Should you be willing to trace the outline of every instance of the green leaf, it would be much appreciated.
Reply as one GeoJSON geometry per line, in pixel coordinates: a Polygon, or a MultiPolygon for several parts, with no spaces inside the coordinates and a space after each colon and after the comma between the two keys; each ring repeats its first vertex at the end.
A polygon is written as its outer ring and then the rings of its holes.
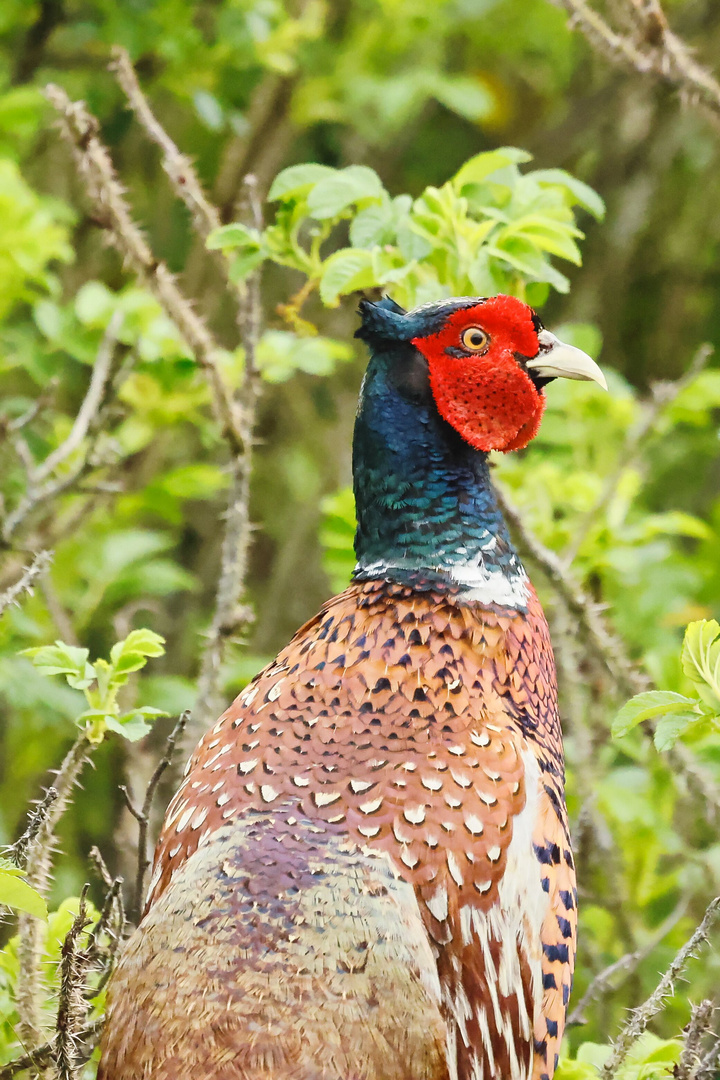
{"type": "Polygon", "coordinates": [[[29,657],[40,673],[45,676],[64,674],[69,685],[76,689],[84,689],[91,684],[96,675],[94,667],[87,662],[89,653],[87,649],[71,646],[57,640],[54,645],[35,647],[21,651],[19,655],[29,657]]]}
{"type": "Polygon", "coordinates": [[[15,868],[7,868],[3,866],[0,870],[0,903],[35,916],[39,918],[47,918],[47,906],[42,896],[22,879],[21,872],[15,868]]]}
{"type": "Polygon", "coordinates": [[[716,620],[699,620],[689,624],[686,629],[681,656],[683,671],[698,688],[698,693],[709,706],[720,712],[720,626],[716,620]]]}
{"type": "Polygon", "coordinates": [[[440,103],[453,112],[473,122],[479,121],[489,116],[496,108],[496,98],[486,85],[477,79],[469,76],[443,76],[434,81],[433,94],[440,103]]]}
{"type": "Polygon", "coordinates": [[[230,278],[234,283],[238,283],[244,280],[262,263],[266,256],[264,250],[260,249],[243,251],[234,258],[230,266],[230,278]]]}
{"type": "Polygon", "coordinates": [[[120,735],[124,738],[131,742],[138,741],[151,731],[151,727],[140,715],[136,715],[126,722],[122,722],[117,718],[109,716],[106,720],[106,725],[108,729],[120,735]]]}
{"type": "Polygon", "coordinates": [[[381,200],[387,194],[377,174],[367,166],[351,166],[326,178],[315,185],[309,194],[307,204],[310,215],[317,220],[324,220],[336,217],[352,204],[369,199],[381,200]]]}
{"type": "Polygon", "coordinates": [[[210,250],[224,250],[238,248],[245,248],[255,250],[259,249],[261,245],[261,235],[257,229],[248,227],[239,222],[235,222],[215,229],[209,235],[206,242],[206,247],[210,250]]]}
{"type": "Polygon", "coordinates": [[[575,177],[561,169],[535,170],[530,174],[535,182],[545,186],[565,188],[571,197],[571,204],[576,204],[581,206],[594,216],[598,220],[602,220],[605,214],[605,204],[601,197],[589,186],[575,177]]]}
{"type": "Polygon", "coordinates": [[[116,674],[126,674],[144,667],[148,657],[155,657],[164,655],[165,651],[164,647],[165,639],[151,630],[142,628],[132,631],[124,640],[117,643],[112,647],[110,658],[116,674]]]}
{"type": "Polygon", "coordinates": [[[459,192],[467,185],[480,183],[497,171],[510,165],[525,163],[532,160],[532,155],[525,151],[514,147],[505,147],[492,151],[479,153],[467,161],[454,176],[452,180],[453,187],[459,192]]]}
{"type": "Polygon", "coordinates": [[[377,245],[393,242],[394,238],[392,205],[388,204],[370,204],[355,215],[350,226],[350,239],[352,247],[369,249],[377,245]]]}
{"type": "Polygon", "coordinates": [[[653,737],[655,747],[660,753],[672,748],[676,741],[694,725],[703,721],[704,717],[700,716],[696,713],[685,712],[675,713],[671,712],[659,719],[656,726],[653,737]]]}
{"type": "Polygon", "coordinates": [[[373,253],[364,249],[344,248],[336,252],[325,261],[319,288],[321,299],[328,306],[336,306],[340,295],[359,289],[370,287],[376,284],[373,253]]]}
{"type": "Polygon", "coordinates": [[[98,281],[90,281],[81,286],[75,298],[75,312],[80,322],[88,326],[97,327],[102,327],[106,326],[118,302],[118,297],[110,291],[106,285],[98,281]]]}
{"type": "Polygon", "coordinates": [[[624,705],[615,718],[612,725],[612,733],[615,738],[622,737],[639,724],[654,717],[665,715],[669,713],[685,712],[696,704],[695,700],[671,691],[646,691],[634,697],[624,705]]]}
{"type": "Polygon", "coordinates": [[[323,179],[334,174],[336,170],[324,165],[313,163],[307,163],[288,167],[280,172],[275,178],[268,194],[268,200],[272,201],[289,199],[304,194],[323,179]]]}

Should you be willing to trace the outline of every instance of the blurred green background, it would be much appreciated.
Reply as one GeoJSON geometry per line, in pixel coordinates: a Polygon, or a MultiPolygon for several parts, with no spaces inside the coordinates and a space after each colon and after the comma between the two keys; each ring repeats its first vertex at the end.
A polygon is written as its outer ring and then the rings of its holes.
{"type": "MultiPolygon", "coordinates": [[[[68,434],[112,310],[124,312],[120,352],[132,364],[84,482],[21,524],[0,558],[0,588],[15,580],[28,552],[52,545],[56,558],[46,583],[0,621],[0,843],[10,842],[72,738],[82,695],[41,675],[16,652],[60,637],[101,657],[134,627],[148,626],[168,639],[166,656],[152,661],[132,691],[138,701],[175,713],[193,702],[203,632],[212,618],[228,479],[226,452],[208,408],[208,392],[178,333],[105,243],[40,88],[52,80],[95,112],[134,211],[157,255],[175,271],[233,360],[238,340],[228,291],[167,181],[159,154],[136,124],[107,65],[112,44],[125,45],[156,114],[196,168],[226,223],[234,219],[245,173],[254,172],[263,195],[280,169],[301,162],[370,166],[393,196],[444,184],[471,156],[508,144],[530,152],[534,169],[565,169],[600,193],[607,207],[603,222],[578,208],[583,266],[562,265],[570,291],[550,291],[541,313],[548,327],[567,326],[609,373],[609,398],[580,387],[552,385],[543,433],[529,452],[503,461],[498,471],[528,524],[556,551],[578,547],[575,569],[585,589],[609,610],[629,649],[662,688],[684,689],[678,653],[685,623],[720,612],[720,461],[718,438],[720,371],[715,360],[666,408],[632,461],[622,455],[643,417],[650,384],[683,375],[702,342],[720,343],[720,135],[700,113],[682,107],[671,89],[613,68],[567,27],[566,15],[544,0],[207,0],[3,0],[0,12],[0,480],[4,515],[18,505],[25,489],[23,455],[39,462],[68,434]],[[41,409],[19,435],[15,424],[41,395],[41,409]],[[588,523],[587,518],[614,477],[612,497],[588,523]]],[[[640,1000],[720,887],[718,823],[639,733],[613,744],[608,729],[620,700],[602,685],[577,650],[563,685],[572,810],[583,897],[578,987],[626,952],[655,945],[617,992],[605,994],[570,1040],[605,1040],[627,1006],[640,1000]]],[[[222,677],[227,701],[348,576],[352,507],[348,495],[351,429],[365,355],[352,337],[357,321],[352,297],[328,310],[313,293],[302,312],[329,340],[302,355],[274,333],[289,330],[276,310],[303,284],[298,272],[268,262],[262,276],[266,361],[252,483],[251,516],[256,525],[246,591],[256,615],[245,639],[229,649],[222,677]]],[[[88,875],[86,852],[99,844],[112,870],[132,877],[134,831],[116,788],[126,769],[140,791],[167,729],[167,721],[142,745],[103,745],[64,824],[54,900],[76,893],[88,875]]],[[[710,0],[675,0],[666,7],[675,28],[708,63],[720,48],[720,6],[710,0]]],[[[689,747],[709,776],[720,784],[720,738],[703,729],[689,747]]],[[[720,979],[718,955],[692,968],[699,996],[720,979]]],[[[673,1036],[688,1016],[682,994],[655,1030],[673,1036]]],[[[538,581],[556,633],[574,637],[547,586],[538,581]]]]}

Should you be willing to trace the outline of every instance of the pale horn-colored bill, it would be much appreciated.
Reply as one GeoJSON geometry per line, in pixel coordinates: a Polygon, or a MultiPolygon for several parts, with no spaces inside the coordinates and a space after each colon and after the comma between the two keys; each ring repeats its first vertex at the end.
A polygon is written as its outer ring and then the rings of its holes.
{"type": "Polygon", "coordinates": [[[553,378],[559,377],[577,380],[593,381],[607,391],[607,383],[602,371],[592,358],[580,349],[562,342],[550,332],[544,329],[538,335],[540,350],[538,356],[526,361],[526,367],[534,373],[542,377],[553,378]]]}

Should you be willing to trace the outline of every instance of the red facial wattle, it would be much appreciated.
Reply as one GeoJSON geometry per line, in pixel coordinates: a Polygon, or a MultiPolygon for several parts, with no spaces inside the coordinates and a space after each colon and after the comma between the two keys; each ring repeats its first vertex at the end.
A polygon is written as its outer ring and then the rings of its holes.
{"type": "Polygon", "coordinates": [[[414,339],[412,343],[427,358],[431,388],[438,412],[470,445],[480,450],[515,450],[525,447],[538,431],[545,405],[545,397],[518,362],[517,354],[534,358],[540,348],[530,307],[512,297],[500,296],[474,306],[453,312],[438,333],[414,339]],[[487,348],[481,352],[462,351],[462,331],[475,326],[481,327],[489,337],[487,348]]]}

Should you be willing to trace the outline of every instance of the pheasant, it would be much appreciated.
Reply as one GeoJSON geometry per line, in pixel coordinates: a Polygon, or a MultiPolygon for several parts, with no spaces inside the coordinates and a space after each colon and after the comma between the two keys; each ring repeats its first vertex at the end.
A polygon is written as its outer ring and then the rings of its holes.
{"type": "Polygon", "coordinates": [[[555,1069],[570,990],[576,942],[577,895],[564,795],[564,763],[552,649],[542,608],[510,540],[490,478],[487,452],[522,449],[539,430],[546,384],[558,376],[606,382],[591,358],[553,337],[530,307],[511,297],[445,299],[407,312],[389,299],[361,302],[359,336],[371,350],[355,425],[353,467],[357,512],[356,565],[351,586],[328,602],[248,686],[199,742],[163,823],[144,915],[111,981],[98,1080],[550,1080],[555,1069]]]}

